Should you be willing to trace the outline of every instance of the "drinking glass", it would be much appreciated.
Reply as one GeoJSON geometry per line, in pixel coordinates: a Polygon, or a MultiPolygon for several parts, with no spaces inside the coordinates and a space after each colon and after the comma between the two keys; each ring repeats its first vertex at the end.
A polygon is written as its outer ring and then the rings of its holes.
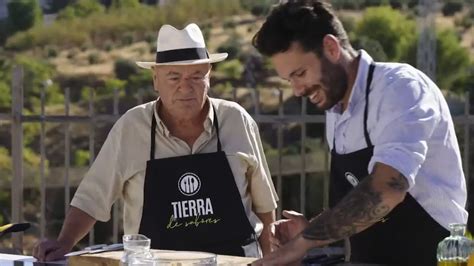
{"type": "Polygon", "coordinates": [[[123,255],[121,260],[124,265],[129,265],[133,257],[149,258],[153,257],[150,251],[151,240],[147,237],[143,235],[139,234],[130,234],[122,236],[124,250],[123,255]]]}

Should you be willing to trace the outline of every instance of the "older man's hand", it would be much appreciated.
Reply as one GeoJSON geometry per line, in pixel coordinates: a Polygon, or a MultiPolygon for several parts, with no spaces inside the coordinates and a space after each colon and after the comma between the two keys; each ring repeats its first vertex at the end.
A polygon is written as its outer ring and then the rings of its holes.
{"type": "Polygon", "coordinates": [[[33,250],[33,256],[39,260],[37,261],[52,261],[56,260],[63,259],[65,254],[71,251],[72,247],[70,245],[54,240],[44,239],[37,243],[33,250]]]}
{"type": "Polygon", "coordinates": [[[288,211],[284,210],[282,214],[286,219],[279,220],[271,224],[271,231],[270,240],[272,251],[279,249],[280,247],[296,237],[303,230],[307,227],[309,223],[307,219],[300,213],[293,211],[288,211]]]}

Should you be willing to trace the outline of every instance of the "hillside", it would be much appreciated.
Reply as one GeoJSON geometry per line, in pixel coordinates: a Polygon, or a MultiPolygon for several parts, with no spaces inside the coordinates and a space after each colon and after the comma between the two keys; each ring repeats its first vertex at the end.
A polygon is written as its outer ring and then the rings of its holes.
{"type": "MultiPolygon", "coordinates": [[[[47,60],[54,65],[59,75],[73,76],[94,75],[103,78],[114,76],[114,62],[119,59],[126,59],[131,61],[148,60],[153,60],[155,55],[155,45],[153,42],[142,40],[123,46],[113,48],[109,50],[99,49],[92,47],[84,49],[73,48],[59,51],[56,56],[47,60]],[[98,58],[91,64],[91,57],[98,58]]],[[[257,18],[249,14],[230,17],[227,21],[228,24],[230,20],[235,27],[230,28],[222,26],[222,23],[214,23],[209,27],[211,28],[207,43],[209,51],[216,51],[219,47],[228,42],[230,38],[239,38],[240,49],[242,53],[248,53],[253,51],[253,47],[251,47],[251,39],[262,22],[263,18],[257,18]]],[[[461,46],[467,48],[472,58],[474,58],[474,27],[472,26],[459,32],[461,46]]],[[[464,11],[454,16],[447,17],[440,13],[436,14],[436,27],[439,29],[450,29],[455,28],[455,22],[468,11],[464,11]]],[[[358,21],[363,17],[363,11],[347,11],[343,10],[338,12],[342,15],[350,17],[358,21]]],[[[33,56],[42,57],[44,52],[40,53],[33,53],[33,56]]],[[[158,30],[153,33],[156,35],[158,30]]]]}

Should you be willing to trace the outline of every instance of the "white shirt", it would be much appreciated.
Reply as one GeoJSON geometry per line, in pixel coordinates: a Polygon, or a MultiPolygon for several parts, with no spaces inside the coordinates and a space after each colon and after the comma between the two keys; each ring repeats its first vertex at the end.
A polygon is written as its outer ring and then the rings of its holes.
{"type": "MultiPolygon", "coordinates": [[[[377,62],[370,88],[367,127],[371,142],[374,146],[374,152],[367,169],[370,174],[376,162],[384,163],[396,169],[407,178],[409,185],[409,192],[428,213],[443,227],[448,228],[448,223],[466,223],[468,214],[465,208],[467,194],[460,153],[451,115],[447,104],[439,88],[422,72],[407,64],[377,62]]],[[[334,135],[336,144],[336,152],[342,154],[350,153],[367,147],[364,135],[364,125],[365,91],[369,65],[373,60],[365,51],[361,50],[358,72],[349,100],[348,108],[341,114],[341,107],[337,105],[326,112],[326,133],[329,146],[332,150],[334,135]]]]}
{"type": "MultiPolygon", "coordinates": [[[[208,116],[204,123],[204,130],[195,142],[191,148],[182,140],[173,136],[160,119],[155,107],[155,101],[137,106],[129,110],[115,123],[92,166],[80,184],[71,204],[87,213],[99,221],[106,221],[110,219],[111,206],[119,197],[124,199],[124,234],[138,234],[142,214],[143,198],[143,190],[146,166],[146,162],[150,159],[150,138],[152,114],[153,109],[157,120],[155,159],[217,151],[217,139],[214,125],[213,106],[215,107],[220,128],[219,132],[223,150],[228,160],[248,218],[257,235],[261,233],[263,225],[255,213],[264,213],[272,211],[277,207],[278,196],[275,191],[265,157],[256,122],[252,118],[241,106],[233,102],[217,99],[209,98],[213,105],[210,105],[208,116]]],[[[256,248],[247,246],[243,248],[248,256],[259,256],[252,253],[256,248]]]]}

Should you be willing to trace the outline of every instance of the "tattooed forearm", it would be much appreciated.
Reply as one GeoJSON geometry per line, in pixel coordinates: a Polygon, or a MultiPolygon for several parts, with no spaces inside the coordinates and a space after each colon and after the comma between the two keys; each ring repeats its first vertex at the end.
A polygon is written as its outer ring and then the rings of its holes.
{"type": "MultiPolygon", "coordinates": [[[[346,196],[341,201],[337,206],[330,210],[324,212],[312,220],[307,228],[303,232],[303,237],[314,240],[338,240],[352,235],[378,221],[390,212],[391,208],[382,201],[382,193],[373,189],[373,183],[374,177],[369,175],[353,190],[346,196]]],[[[402,179],[392,178],[388,184],[391,188],[400,189],[404,186],[402,179]]]]}
{"type": "Polygon", "coordinates": [[[407,179],[401,174],[400,174],[397,176],[391,177],[390,181],[388,182],[388,186],[393,189],[396,190],[401,191],[405,191],[408,189],[409,185],[407,179]]]}

